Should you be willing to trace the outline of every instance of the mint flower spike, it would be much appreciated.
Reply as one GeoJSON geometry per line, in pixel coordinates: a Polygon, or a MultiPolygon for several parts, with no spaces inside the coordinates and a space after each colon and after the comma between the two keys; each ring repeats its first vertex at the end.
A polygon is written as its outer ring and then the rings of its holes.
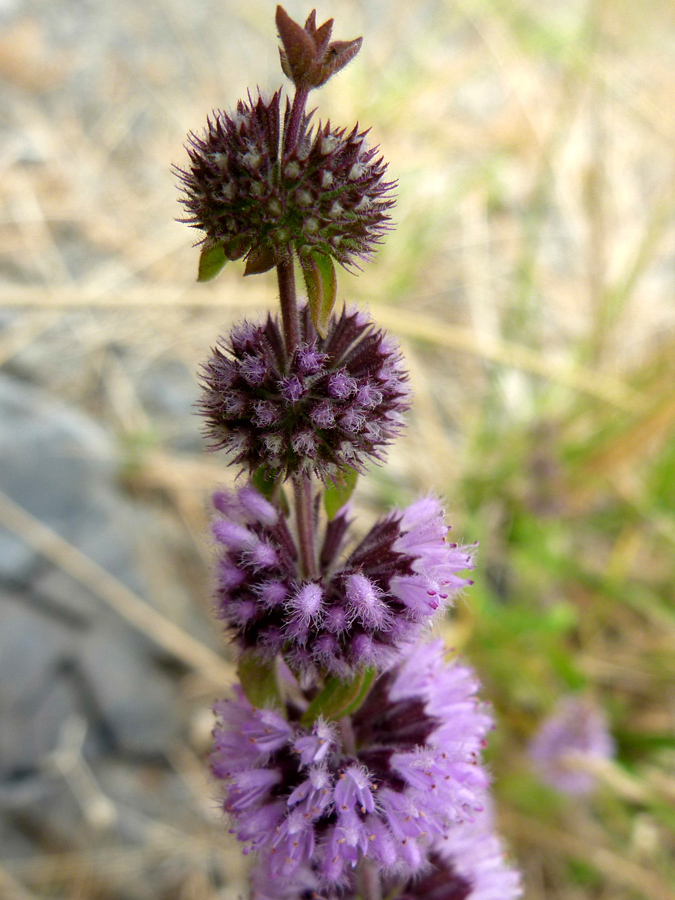
{"type": "Polygon", "coordinates": [[[350,41],[336,41],[329,43],[334,19],[328,20],[317,29],[316,24],[316,10],[312,10],[303,28],[288,16],[282,6],[276,6],[276,23],[282,45],[279,49],[282,69],[284,73],[295,85],[299,90],[306,91],[322,86],[337,72],[345,66],[356,56],[362,45],[362,38],[357,38],[350,41]]]}
{"type": "Polygon", "coordinates": [[[493,720],[477,695],[479,684],[470,667],[448,661],[441,641],[425,643],[431,628],[468,584],[475,547],[450,543],[441,503],[431,495],[378,519],[364,535],[353,534],[349,496],[368,462],[382,460],[410,405],[408,378],[398,346],[361,311],[349,305],[337,310],[336,264],[353,271],[372,256],[390,227],[395,187],[377,147],[367,144],[368,129],[336,127],[306,111],[309,94],[347,64],[361,48],[361,39],[332,41],[333,19],[317,26],[315,10],[301,26],[278,5],[276,12],[282,70],[294,85],[291,96],[250,94],[231,111],[214,110],[203,133],[188,135],[186,167],[173,169],[182,184],[186,223],[202,232],[198,280],[211,280],[228,261],[244,260],[246,276],[276,269],[280,310],[259,324],[244,321],[218,342],[202,369],[200,409],[212,449],[224,449],[242,478],[237,490],[214,493],[215,611],[227,629],[238,658],[238,682],[230,699],[217,703],[211,769],[222,785],[222,805],[239,840],[254,853],[252,900],[516,900],[519,879],[504,862],[489,814],[489,777],[480,758],[493,720]],[[297,300],[295,266],[301,269],[308,299],[297,300]]]}

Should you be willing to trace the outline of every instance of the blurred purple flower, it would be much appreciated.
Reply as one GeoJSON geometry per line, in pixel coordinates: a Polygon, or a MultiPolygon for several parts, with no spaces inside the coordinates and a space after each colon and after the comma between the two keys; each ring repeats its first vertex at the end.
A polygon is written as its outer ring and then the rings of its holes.
{"type": "Polygon", "coordinates": [[[589,769],[584,770],[584,763],[611,758],[614,752],[614,745],[604,713],[587,700],[575,697],[569,697],[560,701],[553,711],[542,723],[530,746],[530,755],[542,780],[563,792],[573,795],[581,795],[592,791],[595,785],[595,777],[589,769]]]}

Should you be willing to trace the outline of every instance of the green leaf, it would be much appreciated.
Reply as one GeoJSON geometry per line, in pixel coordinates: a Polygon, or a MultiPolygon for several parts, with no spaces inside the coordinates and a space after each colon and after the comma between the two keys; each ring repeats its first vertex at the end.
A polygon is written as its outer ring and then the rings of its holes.
{"type": "Polygon", "coordinates": [[[251,250],[247,258],[244,274],[246,276],[257,274],[262,274],[272,269],[276,263],[276,258],[272,247],[263,247],[251,250]]]}
{"type": "Polygon", "coordinates": [[[339,510],[350,498],[355,488],[358,477],[358,472],[351,466],[341,470],[340,475],[333,482],[326,485],[324,496],[324,507],[329,520],[333,519],[339,510]]]}
{"type": "Polygon", "coordinates": [[[274,707],[280,710],[283,706],[276,675],[276,662],[262,661],[255,650],[247,650],[242,653],[239,662],[237,672],[244,694],[252,705],[257,708],[265,708],[274,707]]]}
{"type": "Polygon", "coordinates": [[[346,682],[336,677],[329,678],[323,689],[312,702],[302,717],[301,724],[305,727],[309,727],[321,716],[326,720],[336,721],[344,716],[352,714],[358,710],[366,698],[376,674],[374,668],[368,668],[358,674],[351,680],[346,682]]]}
{"type": "Polygon", "coordinates": [[[337,299],[337,280],[333,261],[331,257],[326,255],[318,255],[314,258],[319,271],[322,285],[322,298],[317,317],[314,321],[315,326],[321,337],[325,337],[329,320],[337,299]]]}
{"type": "Polygon", "coordinates": [[[266,498],[272,502],[281,512],[286,517],[290,515],[290,507],[279,476],[274,474],[273,470],[265,466],[260,466],[254,473],[251,480],[254,487],[266,498]]]}
{"type": "Polygon", "coordinates": [[[265,498],[270,499],[273,494],[277,484],[277,479],[270,468],[265,466],[262,466],[255,470],[251,480],[253,485],[265,498]]]}
{"type": "Polygon", "coordinates": [[[202,250],[199,258],[197,282],[203,282],[210,281],[218,275],[228,261],[222,243],[205,246],[202,250]]]}
{"type": "Polygon", "coordinates": [[[312,254],[305,258],[300,259],[308,295],[308,299],[313,323],[321,337],[326,336],[328,322],[337,298],[337,281],[333,261],[330,256],[319,254],[312,254]]]}

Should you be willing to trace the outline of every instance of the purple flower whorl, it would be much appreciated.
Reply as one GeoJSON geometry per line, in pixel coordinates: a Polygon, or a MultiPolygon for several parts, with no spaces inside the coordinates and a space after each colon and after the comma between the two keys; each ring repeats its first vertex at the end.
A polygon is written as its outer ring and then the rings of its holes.
{"type": "MultiPolygon", "coordinates": [[[[523,893],[519,874],[509,863],[500,840],[495,833],[490,798],[485,794],[483,810],[475,813],[471,819],[449,826],[446,837],[433,840],[428,850],[428,864],[411,876],[385,876],[382,885],[382,895],[399,900],[517,900],[523,893]]],[[[258,866],[252,874],[252,900],[340,900],[345,897],[358,895],[354,876],[348,877],[347,891],[320,884],[316,874],[309,867],[302,867],[290,878],[272,877],[269,870],[258,866]]]]}
{"type": "Polygon", "coordinates": [[[320,555],[321,577],[314,581],[302,581],[298,572],[296,547],[284,518],[250,486],[233,495],[223,492],[214,495],[214,505],[225,516],[214,521],[212,529],[217,542],[223,547],[216,569],[217,580],[216,597],[218,615],[228,624],[240,649],[254,649],[262,656],[274,657],[279,652],[297,673],[328,672],[342,677],[370,666],[381,668],[389,666],[421,636],[437,613],[447,609],[460,589],[470,583],[458,573],[472,567],[471,550],[445,541],[447,530],[439,502],[430,496],[401,511],[394,512],[379,521],[342,562],[339,557],[350,522],[344,509],[327,525],[320,555]]]}
{"type": "Polygon", "coordinates": [[[491,719],[475,697],[478,683],[469,667],[444,661],[441,642],[420,646],[395,669],[381,677],[352,721],[353,747],[345,746],[337,727],[319,719],[310,731],[296,722],[298,713],[289,707],[287,720],[275,711],[254,709],[239,690],[235,698],[216,705],[220,722],[214,733],[213,774],[224,781],[224,809],[233,816],[238,837],[260,852],[259,866],[273,877],[289,878],[305,866],[314,872],[320,884],[343,884],[361,856],[374,860],[383,874],[412,874],[425,867],[424,847],[435,839],[444,839],[454,824],[468,820],[481,811],[488,778],[478,762],[491,719]]]}
{"type": "Polygon", "coordinates": [[[330,256],[345,267],[354,265],[357,258],[370,258],[388,228],[389,210],[394,204],[392,193],[395,183],[383,181],[386,167],[376,148],[367,147],[366,132],[331,129],[330,123],[311,129],[309,116],[304,117],[297,144],[285,158],[281,158],[281,139],[288,124],[289,104],[281,122],[281,94],[277,91],[268,102],[260,95],[256,101],[239,101],[235,113],[214,112],[202,137],[190,133],[187,149],[191,165],[186,169],[175,168],[184,188],[183,204],[189,217],[183,221],[205,232],[206,243],[223,245],[226,257],[235,260],[247,254],[247,273],[268,271],[293,249],[303,258],[315,253],[330,256]]]}
{"type": "Polygon", "coordinates": [[[473,817],[473,821],[469,821],[449,827],[447,837],[433,842],[429,855],[429,866],[425,871],[410,879],[397,896],[393,891],[388,894],[398,900],[515,900],[523,894],[518,872],[508,865],[501,842],[494,832],[494,827],[490,801],[487,795],[484,799],[484,809],[473,817]]]}
{"type": "Polygon", "coordinates": [[[263,466],[279,476],[313,472],[324,480],[335,478],[347,466],[362,472],[367,458],[382,459],[385,446],[399,433],[410,402],[407,378],[397,346],[358,309],[345,309],[330,321],[325,339],[316,334],[307,306],[301,312],[301,344],[289,359],[286,352],[277,319],[270,316],[263,326],[244,322],[214,349],[202,372],[203,390],[199,408],[206,421],[206,433],[213,449],[227,449],[233,461],[252,472],[263,466]]]}

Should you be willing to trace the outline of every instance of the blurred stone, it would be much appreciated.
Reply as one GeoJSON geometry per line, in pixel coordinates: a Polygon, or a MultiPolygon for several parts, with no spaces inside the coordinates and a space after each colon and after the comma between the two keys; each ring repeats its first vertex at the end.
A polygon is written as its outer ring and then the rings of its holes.
{"type": "Polygon", "coordinates": [[[204,449],[204,442],[201,433],[202,419],[196,415],[195,406],[199,396],[199,387],[194,371],[179,359],[157,359],[138,376],[137,389],[144,408],[152,418],[153,423],[158,424],[166,436],[168,444],[174,451],[202,453],[204,449]]]}
{"type": "Polygon", "coordinates": [[[68,652],[69,631],[25,605],[22,595],[3,592],[0,613],[0,783],[5,798],[15,792],[21,797],[26,782],[56,745],[62,724],[78,707],[66,684],[56,676],[59,662],[68,652]]]}
{"type": "MultiPolygon", "coordinates": [[[[134,629],[93,593],[37,554],[13,533],[0,529],[0,807],[43,818],[45,797],[56,821],[73,825],[65,829],[72,838],[83,820],[72,812],[72,798],[51,761],[62,740],[66,722],[83,720],[85,737],[82,753],[91,761],[113,757],[138,764],[148,761],[165,765],[164,752],[178,728],[175,681],[157,663],[157,651],[147,636],[134,629]],[[61,799],[68,797],[69,816],[60,815],[61,799]]],[[[136,546],[139,534],[134,508],[117,488],[114,445],[103,430],[85,416],[54,401],[40,391],[18,380],[0,376],[0,489],[32,515],[42,521],[129,587],[142,593],[143,583],[136,566],[136,546]]]]}

